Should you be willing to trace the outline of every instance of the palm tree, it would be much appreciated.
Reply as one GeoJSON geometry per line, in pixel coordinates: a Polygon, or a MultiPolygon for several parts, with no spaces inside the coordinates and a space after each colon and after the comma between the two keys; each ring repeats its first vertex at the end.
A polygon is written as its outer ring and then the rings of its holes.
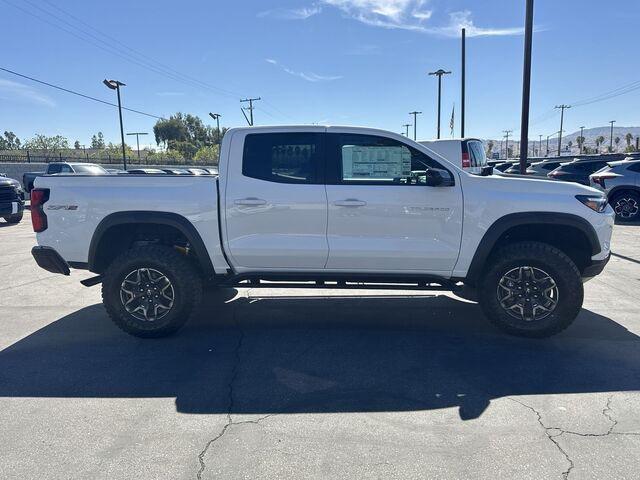
{"type": "Polygon", "coordinates": [[[625,139],[628,147],[630,147],[633,140],[633,135],[631,133],[627,133],[625,136],[625,139]]]}
{"type": "Polygon", "coordinates": [[[619,136],[618,136],[614,138],[614,142],[616,146],[616,152],[618,149],[618,147],[621,140],[619,136]]]}
{"type": "Polygon", "coordinates": [[[605,141],[605,137],[601,135],[597,137],[596,137],[595,141],[596,145],[596,153],[598,153],[600,145],[605,141]]]}

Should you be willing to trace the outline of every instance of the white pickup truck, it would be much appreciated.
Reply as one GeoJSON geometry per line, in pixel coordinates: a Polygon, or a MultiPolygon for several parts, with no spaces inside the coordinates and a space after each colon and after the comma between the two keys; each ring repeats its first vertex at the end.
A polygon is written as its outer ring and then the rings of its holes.
{"type": "Polygon", "coordinates": [[[223,287],[289,287],[465,290],[467,296],[475,295],[488,319],[508,333],[532,337],[550,336],[569,326],[582,307],[583,281],[600,273],[609,259],[614,213],[601,192],[578,184],[492,175],[472,175],[426,147],[394,133],[369,128],[296,126],[238,128],[227,131],[222,144],[218,176],[127,175],[123,176],[45,176],[37,178],[32,197],[32,220],[38,243],[32,252],[37,263],[46,270],[69,275],[70,268],[87,269],[98,275],[82,282],[87,286],[102,283],[103,303],[114,322],[126,332],[146,338],[168,335],[182,327],[198,303],[205,283],[223,287]]]}

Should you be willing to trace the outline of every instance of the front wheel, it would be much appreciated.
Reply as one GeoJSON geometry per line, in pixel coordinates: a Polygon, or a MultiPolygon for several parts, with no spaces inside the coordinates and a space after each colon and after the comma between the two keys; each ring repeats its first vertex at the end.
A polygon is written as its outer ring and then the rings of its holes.
{"type": "Polygon", "coordinates": [[[484,313],[492,323],[509,334],[526,337],[549,337],[567,328],[577,316],[582,306],[583,298],[583,286],[580,274],[574,262],[560,250],[547,244],[535,242],[523,242],[509,245],[502,248],[491,257],[479,288],[479,301],[484,313]]]}
{"type": "Polygon", "coordinates": [[[129,250],[115,259],[105,272],[102,287],[103,303],[110,317],[119,328],[132,335],[145,338],[168,336],[181,328],[186,322],[199,301],[202,289],[202,280],[191,261],[170,247],[158,246],[147,246],[129,250]]]}

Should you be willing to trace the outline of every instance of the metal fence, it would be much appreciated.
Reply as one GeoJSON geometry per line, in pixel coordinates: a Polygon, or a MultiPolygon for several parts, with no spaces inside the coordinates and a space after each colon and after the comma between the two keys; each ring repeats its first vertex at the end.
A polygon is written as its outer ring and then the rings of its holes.
{"type": "MultiPolygon", "coordinates": [[[[109,154],[97,156],[88,154],[84,155],[70,155],[60,152],[52,152],[32,154],[28,151],[22,151],[14,153],[0,152],[0,163],[40,163],[63,162],[86,162],[111,165],[122,165],[122,156],[113,156],[109,154]]],[[[127,165],[188,165],[192,166],[197,164],[208,165],[214,165],[218,163],[218,159],[202,159],[198,160],[166,157],[162,155],[156,155],[138,158],[137,156],[127,157],[127,165]]]]}

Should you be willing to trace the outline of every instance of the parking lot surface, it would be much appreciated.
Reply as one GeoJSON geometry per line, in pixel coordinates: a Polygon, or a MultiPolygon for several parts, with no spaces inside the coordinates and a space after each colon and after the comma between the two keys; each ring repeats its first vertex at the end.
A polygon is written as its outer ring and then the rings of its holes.
{"type": "Polygon", "coordinates": [[[23,223],[13,226],[0,224],[0,478],[88,479],[332,478],[635,479],[640,478],[640,226],[615,226],[612,259],[603,275],[586,284],[584,309],[570,329],[548,340],[527,340],[505,336],[489,325],[476,304],[439,293],[245,289],[210,292],[197,317],[174,338],[142,341],[122,333],[110,322],[100,302],[100,287],[84,288],[77,282],[90,275],[77,271],[67,278],[37,268],[29,252],[35,241],[27,211],[23,223]]]}

